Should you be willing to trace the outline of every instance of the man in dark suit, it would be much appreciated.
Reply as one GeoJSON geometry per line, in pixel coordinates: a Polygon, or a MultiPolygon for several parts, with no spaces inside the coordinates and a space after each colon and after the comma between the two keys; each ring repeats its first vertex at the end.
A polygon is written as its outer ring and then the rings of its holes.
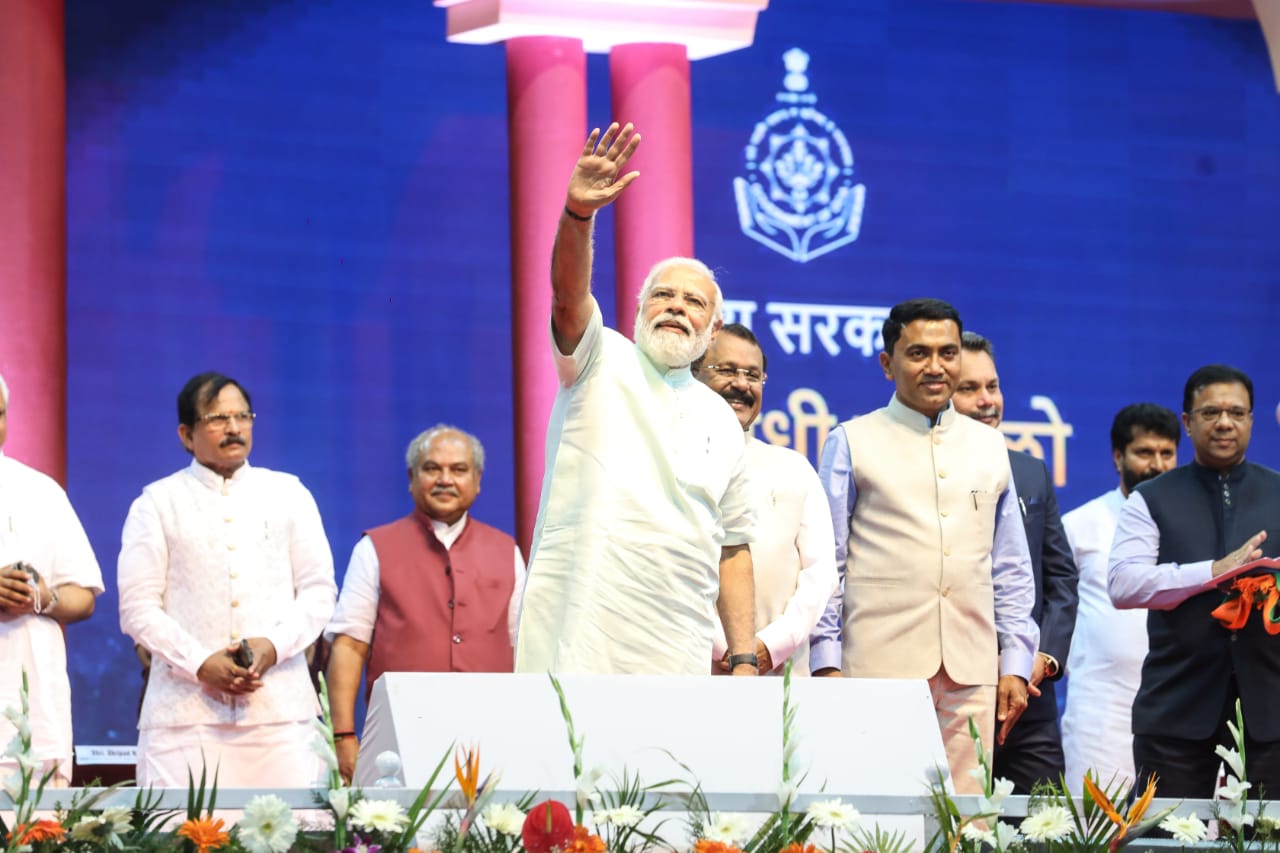
{"type": "MultiPolygon", "coordinates": [[[[1051,477],[1043,461],[1024,453],[1010,451],[1009,458],[1033,565],[1035,581],[1035,602],[1032,615],[1040,628],[1040,642],[1030,683],[1028,708],[1003,743],[995,744],[993,774],[1014,781],[1014,793],[1029,794],[1037,781],[1058,782],[1065,769],[1054,684],[1060,677],[1067,659],[1076,616],[1078,573],[1061,520],[1051,477]]],[[[997,429],[1003,417],[1003,399],[990,341],[971,331],[962,335],[962,359],[952,403],[957,411],[997,429]]]]}
{"type": "MultiPolygon", "coordinates": [[[[1235,748],[1235,737],[1227,725],[1241,702],[1249,800],[1275,799],[1280,792],[1280,635],[1276,629],[1274,598],[1256,604],[1238,590],[1215,589],[1215,578],[1258,558],[1280,556],[1280,472],[1245,460],[1253,424],[1254,392],[1252,380],[1237,368],[1216,364],[1197,369],[1185,383],[1182,422],[1194,450],[1194,460],[1137,486],[1122,508],[1109,556],[1108,591],[1116,608],[1147,608],[1149,648],[1133,710],[1133,751],[1139,786],[1155,774],[1160,796],[1208,798],[1215,794],[1220,758],[1216,747],[1235,748]]],[[[1275,572],[1253,577],[1255,583],[1273,584],[1275,572]]],[[[1243,820],[1243,811],[1234,812],[1234,821],[1243,820]]]]}

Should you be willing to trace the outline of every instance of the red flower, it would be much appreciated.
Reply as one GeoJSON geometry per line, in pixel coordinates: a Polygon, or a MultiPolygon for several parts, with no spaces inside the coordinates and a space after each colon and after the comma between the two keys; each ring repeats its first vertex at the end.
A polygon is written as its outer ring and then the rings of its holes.
{"type": "Polygon", "coordinates": [[[536,805],[528,812],[522,828],[522,840],[527,853],[550,853],[554,850],[564,848],[574,840],[574,822],[566,806],[559,802],[550,800],[536,805]]]}
{"type": "Polygon", "coordinates": [[[802,845],[797,842],[793,843],[783,848],[779,853],[819,853],[818,849],[813,845],[802,845]]]}

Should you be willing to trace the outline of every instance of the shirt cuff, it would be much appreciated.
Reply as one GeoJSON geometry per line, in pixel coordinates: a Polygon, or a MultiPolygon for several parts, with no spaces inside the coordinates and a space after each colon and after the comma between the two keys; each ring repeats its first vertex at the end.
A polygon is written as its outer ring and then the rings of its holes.
{"type": "Polygon", "coordinates": [[[823,637],[812,640],[810,650],[810,673],[823,669],[830,668],[841,669],[841,662],[842,644],[838,638],[823,637]]]}
{"type": "Polygon", "coordinates": [[[757,638],[767,649],[774,668],[778,667],[786,662],[795,652],[795,647],[784,628],[775,621],[757,632],[757,638]]]}
{"type": "Polygon", "coordinates": [[[1011,675],[1016,675],[1021,677],[1029,683],[1034,661],[1033,657],[1021,649],[1007,649],[1000,652],[999,671],[1000,676],[1011,675]]]}

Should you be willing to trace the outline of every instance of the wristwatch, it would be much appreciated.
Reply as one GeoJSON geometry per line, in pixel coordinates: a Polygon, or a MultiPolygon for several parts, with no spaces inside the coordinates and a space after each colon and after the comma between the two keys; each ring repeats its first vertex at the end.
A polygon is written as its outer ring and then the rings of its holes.
{"type": "Polygon", "coordinates": [[[753,667],[758,667],[759,663],[757,655],[754,652],[729,655],[728,664],[731,671],[739,665],[748,664],[753,667]]]}

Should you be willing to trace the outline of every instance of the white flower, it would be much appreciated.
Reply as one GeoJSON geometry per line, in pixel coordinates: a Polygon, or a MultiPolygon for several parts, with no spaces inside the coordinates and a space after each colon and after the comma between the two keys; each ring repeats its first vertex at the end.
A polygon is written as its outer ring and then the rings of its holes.
{"type": "Polygon", "coordinates": [[[743,815],[728,813],[712,813],[710,820],[710,824],[705,828],[704,835],[705,840],[716,841],[736,846],[743,843],[751,836],[752,830],[749,820],[743,815]]]}
{"type": "Polygon", "coordinates": [[[3,757],[8,758],[14,758],[18,756],[24,751],[25,745],[23,740],[19,735],[15,735],[4,750],[3,757]]]}
{"type": "Polygon", "coordinates": [[[3,789],[10,799],[16,802],[21,793],[22,778],[19,773],[15,772],[5,777],[2,783],[3,789]]]}
{"type": "Polygon", "coordinates": [[[106,809],[99,815],[90,815],[83,817],[71,828],[70,837],[74,840],[96,842],[100,848],[117,847],[123,846],[119,836],[128,831],[130,827],[131,811],[129,807],[119,806],[106,809]]]}
{"type": "Polygon", "coordinates": [[[621,827],[634,827],[644,818],[644,813],[637,807],[630,805],[622,805],[612,809],[596,812],[594,816],[597,823],[602,824],[610,824],[621,827]]]}
{"type": "Polygon", "coordinates": [[[1014,782],[1004,778],[999,778],[994,781],[992,786],[993,790],[991,796],[981,798],[980,812],[984,814],[998,813],[1002,811],[1002,802],[1013,792],[1014,782]]]}
{"type": "Polygon", "coordinates": [[[1045,842],[1058,840],[1069,834],[1073,826],[1071,815],[1064,807],[1055,805],[1040,809],[1022,821],[1020,825],[1021,832],[1028,839],[1035,842],[1045,842]]]}
{"type": "Polygon", "coordinates": [[[1159,828],[1171,834],[1174,839],[1185,844],[1195,843],[1204,840],[1207,836],[1208,828],[1196,815],[1184,816],[1169,815],[1159,824],[1159,828]]]}
{"type": "Polygon", "coordinates": [[[856,809],[838,799],[811,803],[806,812],[813,823],[820,827],[847,830],[851,830],[857,826],[861,815],[856,809]]]}
{"type": "Polygon", "coordinates": [[[1222,745],[1217,745],[1215,749],[1215,754],[1219,756],[1228,766],[1235,775],[1242,778],[1245,776],[1243,759],[1237,750],[1228,748],[1222,745]]]}
{"type": "Polygon", "coordinates": [[[1242,782],[1234,776],[1228,776],[1225,784],[1217,789],[1215,796],[1216,799],[1223,799],[1232,802],[1241,802],[1252,783],[1242,782]]]}
{"type": "Polygon", "coordinates": [[[256,795],[245,807],[243,816],[238,824],[240,843],[251,853],[284,853],[290,849],[298,833],[298,825],[294,821],[289,807],[278,795],[256,795]]]}
{"type": "Polygon", "coordinates": [[[991,831],[984,829],[973,823],[969,823],[964,825],[961,831],[962,837],[969,841],[984,844],[994,848],[996,843],[995,836],[991,831]]]}
{"type": "Polygon", "coordinates": [[[1219,817],[1227,822],[1234,830],[1238,832],[1245,826],[1252,825],[1254,821],[1254,816],[1246,812],[1246,803],[1242,801],[1238,803],[1233,803],[1231,807],[1219,814],[1219,817]]]}
{"type": "Polygon", "coordinates": [[[322,758],[329,771],[333,772],[339,770],[338,760],[333,746],[328,737],[320,735],[318,732],[313,740],[312,746],[314,751],[322,758]]]}
{"type": "Polygon", "coordinates": [[[386,800],[360,800],[351,807],[349,821],[350,825],[372,831],[392,833],[399,832],[407,822],[407,816],[402,807],[397,802],[386,800]]]}
{"type": "Polygon", "coordinates": [[[780,808],[788,808],[794,800],[798,793],[798,783],[794,781],[785,781],[780,784],[777,792],[777,796],[780,808]]]}
{"type": "Polygon", "coordinates": [[[3,712],[3,714],[15,727],[19,727],[24,716],[21,710],[12,706],[7,706],[3,712]]]}
{"type": "Polygon", "coordinates": [[[526,815],[516,805],[509,803],[496,803],[488,806],[481,815],[481,819],[487,826],[504,835],[520,837],[526,815]]]}
{"type": "Polygon", "coordinates": [[[598,802],[600,798],[595,789],[597,783],[604,774],[603,768],[595,767],[585,771],[575,779],[575,785],[577,792],[577,802],[580,807],[585,808],[593,803],[598,802]]]}
{"type": "Polygon", "coordinates": [[[351,789],[344,787],[333,789],[328,792],[328,800],[337,820],[340,821],[345,820],[350,806],[351,789]]]}
{"type": "Polygon", "coordinates": [[[997,822],[993,830],[995,842],[995,847],[999,850],[1009,850],[1023,840],[1021,834],[1012,826],[1002,822],[997,822]]]}

